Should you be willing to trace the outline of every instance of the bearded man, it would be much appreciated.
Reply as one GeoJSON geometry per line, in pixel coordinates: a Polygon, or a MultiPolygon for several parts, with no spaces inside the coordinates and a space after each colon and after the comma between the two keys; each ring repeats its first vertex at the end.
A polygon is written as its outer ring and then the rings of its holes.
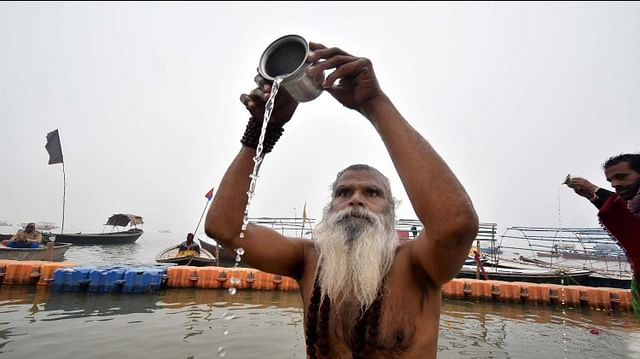
{"type": "Polygon", "coordinates": [[[640,319],[640,291],[637,280],[640,276],[640,154],[623,154],[609,158],[603,165],[606,179],[615,190],[615,193],[598,187],[586,179],[579,177],[568,178],[567,184],[579,195],[588,199],[599,209],[598,216],[601,223],[624,250],[634,272],[631,288],[633,305],[636,316],[640,319]]]}
{"type": "MultiPolygon", "coordinates": [[[[353,56],[337,48],[328,48],[318,43],[310,43],[308,76],[318,78],[324,70],[331,71],[322,85],[336,99],[346,107],[357,111],[370,121],[384,143],[424,229],[414,240],[400,246],[395,229],[395,203],[388,179],[375,169],[366,165],[353,165],[340,172],[333,183],[331,199],[315,232],[315,240],[286,237],[266,227],[250,224],[241,232],[247,197],[265,105],[272,87],[260,75],[255,78],[258,87],[239,98],[252,115],[242,140],[243,147],[226,172],[207,216],[205,228],[207,234],[228,248],[244,248],[243,260],[258,269],[295,278],[299,284],[304,307],[307,354],[308,358],[436,358],[442,286],[459,272],[477,232],[478,219],[466,192],[450,169],[430,145],[401,115],[379,86],[369,59],[353,56]]],[[[283,125],[291,119],[297,104],[282,87],[278,93],[264,140],[264,149],[268,153],[283,132],[283,125]]]]}

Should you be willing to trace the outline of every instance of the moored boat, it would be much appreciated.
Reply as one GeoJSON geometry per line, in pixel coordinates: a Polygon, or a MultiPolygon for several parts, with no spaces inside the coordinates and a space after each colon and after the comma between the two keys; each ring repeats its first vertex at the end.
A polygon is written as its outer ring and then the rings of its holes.
{"type": "Polygon", "coordinates": [[[59,261],[63,260],[66,251],[73,245],[69,243],[61,243],[57,242],[53,244],[53,249],[51,255],[48,251],[46,246],[42,246],[35,248],[17,248],[7,247],[1,244],[0,245],[0,259],[25,260],[46,260],[59,261]]]}
{"type": "MultiPolygon", "coordinates": [[[[566,269],[561,269],[552,270],[541,268],[511,268],[485,267],[485,272],[490,280],[512,281],[538,283],[559,284],[583,284],[594,271],[588,270],[566,269]]],[[[460,278],[476,278],[477,274],[477,269],[475,265],[469,265],[465,264],[462,268],[457,277],[460,278]]]]}
{"type": "Polygon", "coordinates": [[[137,225],[143,224],[143,218],[139,216],[130,214],[113,214],[107,221],[106,226],[113,226],[111,228],[132,226],[133,228],[123,231],[115,231],[103,233],[65,233],[61,234],[45,233],[42,235],[55,236],[57,242],[71,243],[75,245],[114,245],[134,243],[144,232],[141,228],[137,228],[137,225]]]}
{"type": "Polygon", "coordinates": [[[216,265],[216,257],[210,252],[206,249],[201,247],[199,256],[186,256],[182,255],[178,256],[178,249],[179,245],[175,245],[165,249],[158,254],[155,259],[157,263],[172,263],[178,265],[203,266],[211,266],[216,265]]]}

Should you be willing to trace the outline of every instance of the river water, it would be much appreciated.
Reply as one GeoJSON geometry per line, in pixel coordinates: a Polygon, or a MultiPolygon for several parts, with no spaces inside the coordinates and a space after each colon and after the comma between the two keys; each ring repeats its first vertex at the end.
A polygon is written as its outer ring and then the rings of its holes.
{"type": "MultiPolygon", "coordinates": [[[[57,293],[42,287],[12,286],[0,286],[0,358],[194,358],[305,358],[301,299],[296,292],[264,291],[240,291],[232,297],[226,290],[166,289],[154,294],[117,294],[57,293]]],[[[628,312],[608,313],[577,308],[473,302],[458,300],[444,300],[442,308],[439,337],[438,358],[640,358],[640,323],[628,312]]],[[[150,264],[160,250],[182,240],[169,234],[146,233],[133,245],[73,247],[67,252],[66,259],[85,264],[150,264]]]]}

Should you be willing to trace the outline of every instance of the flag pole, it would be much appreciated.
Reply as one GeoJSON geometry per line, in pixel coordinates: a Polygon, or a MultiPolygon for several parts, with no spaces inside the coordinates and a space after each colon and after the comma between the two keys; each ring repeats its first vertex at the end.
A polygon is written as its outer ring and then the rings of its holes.
{"type": "Polygon", "coordinates": [[[205,198],[207,198],[207,201],[204,206],[203,211],[199,220],[193,233],[196,237],[197,235],[197,231],[204,215],[207,208],[207,206],[212,199],[213,198],[213,194],[214,188],[211,188],[211,190],[205,194],[205,198]]]}
{"type": "Polygon", "coordinates": [[[63,201],[62,218],[61,235],[64,231],[64,219],[65,215],[66,193],[66,174],[65,170],[61,144],[58,129],[56,129],[46,134],[48,135],[46,137],[47,141],[45,147],[49,155],[49,159],[48,164],[50,165],[60,163],[62,163],[63,179],[63,201]]]}
{"type": "Polygon", "coordinates": [[[197,231],[204,215],[208,204],[209,204],[209,200],[206,201],[203,211],[199,220],[197,224],[196,228],[193,233],[195,234],[193,235],[197,235],[197,231]]]}
{"type": "Polygon", "coordinates": [[[63,177],[63,200],[62,219],[61,232],[59,233],[63,234],[64,232],[64,224],[65,214],[66,194],[66,175],[65,171],[64,162],[62,163],[63,177]]]}

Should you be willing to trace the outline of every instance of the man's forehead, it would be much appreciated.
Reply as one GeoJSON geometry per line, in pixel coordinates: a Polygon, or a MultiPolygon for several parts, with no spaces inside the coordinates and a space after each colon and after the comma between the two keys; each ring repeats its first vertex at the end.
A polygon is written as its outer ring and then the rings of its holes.
{"type": "Polygon", "coordinates": [[[605,174],[607,178],[608,179],[609,179],[617,174],[624,173],[635,173],[637,174],[630,166],[629,162],[625,161],[610,166],[606,168],[605,169],[605,174]]]}
{"type": "Polygon", "coordinates": [[[375,175],[369,172],[365,171],[350,170],[345,172],[336,180],[336,187],[343,185],[354,184],[368,184],[383,187],[383,183],[382,179],[375,175]]]}

